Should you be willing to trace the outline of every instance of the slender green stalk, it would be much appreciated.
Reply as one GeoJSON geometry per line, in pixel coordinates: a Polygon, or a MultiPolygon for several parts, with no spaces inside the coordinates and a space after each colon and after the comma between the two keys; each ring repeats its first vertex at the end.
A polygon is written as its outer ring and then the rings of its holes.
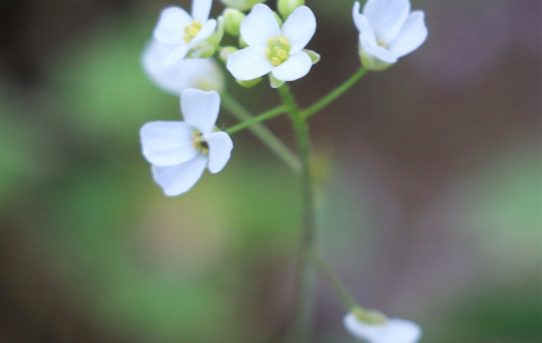
{"type": "Polygon", "coordinates": [[[270,119],[285,113],[286,111],[286,107],[282,105],[262,113],[229,128],[223,131],[231,135],[232,135],[242,130],[270,119]]]}
{"type": "Polygon", "coordinates": [[[308,123],[303,116],[297,104],[293,95],[286,84],[278,89],[280,95],[290,117],[292,121],[297,140],[302,166],[303,197],[304,203],[302,242],[300,258],[297,277],[297,289],[296,293],[297,299],[296,317],[294,321],[294,328],[292,341],[296,343],[310,342],[309,332],[310,320],[310,314],[314,296],[313,292],[314,274],[311,267],[310,258],[311,251],[315,250],[316,239],[315,224],[316,220],[315,213],[315,203],[313,185],[312,173],[310,165],[310,139],[308,123]]]}
{"type": "Polygon", "coordinates": [[[329,265],[321,256],[317,251],[313,251],[311,255],[312,259],[314,263],[320,270],[329,282],[333,288],[337,297],[347,311],[350,311],[358,306],[354,300],[352,296],[342,284],[337,276],[333,271],[329,265]]]}
{"type": "MultiPolygon", "coordinates": [[[[294,152],[289,148],[265,126],[260,123],[250,127],[252,133],[289,167],[298,175],[301,171],[301,162],[294,152]]],[[[251,120],[255,117],[234,98],[229,94],[224,92],[222,94],[222,104],[226,110],[236,117],[240,122],[251,120]]]]}
{"type": "Polygon", "coordinates": [[[351,88],[369,72],[368,68],[362,67],[352,75],[340,85],[333,90],[327,95],[316,102],[302,111],[302,115],[304,118],[308,118],[317,113],[329,105],[346,92],[351,88]]]}

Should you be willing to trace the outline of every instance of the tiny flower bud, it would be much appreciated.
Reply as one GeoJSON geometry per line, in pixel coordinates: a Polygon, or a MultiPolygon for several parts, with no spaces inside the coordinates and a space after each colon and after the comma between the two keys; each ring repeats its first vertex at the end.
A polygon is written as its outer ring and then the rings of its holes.
{"type": "Polygon", "coordinates": [[[284,19],[286,19],[296,8],[304,5],[305,4],[305,0],[278,0],[277,6],[279,12],[284,19]]]}
{"type": "Polygon", "coordinates": [[[227,8],[224,12],[224,19],[225,31],[230,35],[235,36],[239,36],[240,32],[240,27],[241,23],[245,16],[242,12],[236,9],[227,8]]]}
{"type": "Polygon", "coordinates": [[[206,43],[202,43],[204,44],[199,45],[189,52],[188,56],[191,58],[208,58],[213,56],[216,51],[216,46],[211,44],[206,43]]]}
{"type": "Polygon", "coordinates": [[[242,86],[246,88],[251,88],[255,86],[261,82],[262,78],[260,77],[257,78],[252,80],[248,80],[244,81],[245,80],[240,80],[236,79],[237,83],[242,86]]]}
{"type": "Polygon", "coordinates": [[[227,61],[230,55],[234,53],[239,50],[237,48],[230,46],[226,46],[228,47],[225,47],[220,50],[219,57],[223,63],[227,63],[227,61]]]}
{"type": "Polygon", "coordinates": [[[242,11],[246,11],[250,9],[255,5],[259,3],[265,2],[267,0],[221,0],[227,7],[235,9],[242,11]]]}

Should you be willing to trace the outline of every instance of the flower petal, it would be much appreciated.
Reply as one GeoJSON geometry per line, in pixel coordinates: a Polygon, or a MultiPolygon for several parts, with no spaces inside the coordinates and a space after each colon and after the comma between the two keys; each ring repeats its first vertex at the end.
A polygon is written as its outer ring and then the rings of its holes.
{"type": "Polygon", "coordinates": [[[180,61],[182,61],[190,49],[190,46],[184,44],[184,42],[180,45],[175,47],[165,57],[162,62],[163,66],[167,67],[172,65],[180,61]]]}
{"type": "Polygon", "coordinates": [[[193,146],[192,141],[193,128],[185,122],[165,121],[156,121],[145,124],[140,131],[140,136],[142,147],[142,152],[145,158],[152,164],[158,166],[170,166],[179,164],[187,161],[195,157],[197,153],[193,146]]]}
{"type": "Polygon", "coordinates": [[[359,9],[359,3],[357,2],[354,6],[353,16],[355,25],[360,33],[360,42],[363,34],[363,39],[364,43],[372,46],[376,46],[377,42],[375,34],[366,16],[359,13],[356,9],[356,4],[359,9]]]}
{"type": "Polygon", "coordinates": [[[212,0],[193,0],[192,5],[192,18],[202,23],[204,23],[208,20],[211,9],[212,4],[212,0]]]}
{"type": "Polygon", "coordinates": [[[255,79],[268,73],[272,70],[273,66],[268,59],[265,52],[265,47],[261,46],[252,46],[236,52],[229,56],[227,63],[227,68],[236,79],[246,81],[255,79]]]}
{"type": "Polygon", "coordinates": [[[166,167],[162,167],[152,166],[152,171],[153,177],[156,183],[161,186],[165,195],[170,196],[175,196],[186,192],[193,187],[196,182],[200,179],[207,164],[207,158],[199,154],[197,157],[182,164],[166,167]]]}
{"type": "Polygon", "coordinates": [[[368,0],[363,10],[363,14],[367,17],[377,37],[389,43],[396,37],[407,18],[410,11],[410,0],[368,0]]]}
{"type": "Polygon", "coordinates": [[[312,11],[307,6],[300,6],[293,11],[282,26],[282,32],[288,39],[290,41],[291,47],[290,53],[293,54],[297,53],[305,47],[314,35],[317,26],[315,17],[312,11]]]}
{"type": "Polygon", "coordinates": [[[400,319],[389,319],[387,323],[382,325],[372,325],[359,321],[354,314],[350,313],[344,317],[343,323],[347,330],[354,336],[372,343],[413,343],[418,342],[421,337],[421,330],[419,326],[412,322],[400,319]]]}
{"type": "Polygon", "coordinates": [[[279,36],[281,32],[275,16],[272,11],[268,6],[261,4],[257,4],[241,23],[241,29],[240,27],[241,36],[246,43],[250,46],[266,46],[269,38],[279,36]]]}
{"type": "Polygon", "coordinates": [[[365,34],[360,32],[359,38],[361,49],[367,54],[371,56],[376,58],[381,61],[389,64],[396,63],[397,59],[391,52],[384,48],[378,46],[374,40],[374,36],[371,36],[369,33],[365,34]]]}
{"type": "Polygon", "coordinates": [[[184,27],[191,22],[191,18],[189,14],[181,8],[177,7],[168,7],[162,11],[158,22],[154,32],[154,37],[160,42],[168,44],[178,44],[183,42],[184,32],[184,27]]]}
{"type": "Polygon", "coordinates": [[[186,121],[186,122],[199,130],[204,134],[211,132],[214,127],[218,116],[220,104],[220,95],[215,91],[204,91],[196,89],[185,89],[181,95],[181,110],[186,121]]]}
{"type": "Polygon", "coordinates": [[[179,96],[183,90],[187,88],[196,88],[204,90],[215,90],[220,91],[223,87],[224,81],[222,72],[213,59],[184,59],[166,67],[163,62],[164,57],[171,51],[171,45],[162,44],[153,39],[146,47],[142,57],[142,62],[143,68],[150,79],[159,87],[165,91],[179,96]]]}
{"type": "Polygon", "coordinates": [[[396,38],[391,44],[390,51],[398,58],[408,54],[421,46],[426,39],[428,34],[424,19],[425,15],[422,11],[413,11],[409,16],[403,27],[396,38]]]}
{"type": "Polygon", "coordinates": [[[210,37],[214,32],[216,28],[217,24],[216,20],[212,19],[213,20],[208,20],[203,26],[199,33],[190,41],[189,45],[192,47],[210,37]]]}
{"type": "Polygon", "coordinates": [[[303,77],[308,74],[312,66],[312,61],[308,54],[303,51],[301,51],[289,57],[287,61],[278,66],[273,68],[272,75],[277,79],[283,81],[293,81],[303,77]]]}
{"type": "Polygon", "coordinates": [[[233,148],[233,143],[230,137],[227,133],[223,132],[216,132],[203,136],[209,147],[209,161],[208,168],[211,173],[217,173],[221,171],[229,160],[231,155],[231,152],[233,148]]]}

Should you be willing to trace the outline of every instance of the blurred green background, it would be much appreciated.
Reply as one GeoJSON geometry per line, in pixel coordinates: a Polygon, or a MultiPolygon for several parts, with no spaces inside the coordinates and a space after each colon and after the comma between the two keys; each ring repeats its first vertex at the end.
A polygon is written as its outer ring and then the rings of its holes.
{"type": "MultiPolygon", "coordinates": [[[[301,197],[297,178],[247,132],[236,135],[233,159],[224,171],[215,176],[206,175],[188,195],[166,199],[151,178],[149,168],[140,153],[138,130],[146,121],[178,118],[178,99],[164,93],[150,83],[140,67],[140,56],[162,7],[173,3],[189,8],[189,1],[99,0],[94,1],[6,0],[0,2],[0,291],[0,342],[278,342],[288,327],[293,296],[293,274],[299,237],[301,197]]],[[[427,44],[386,72],[370,74],[353,90],[312,120],[315,151],[326,176],[320,193],[321,249],[361,304],[421,323],[425,342],[542,342],[542,3],[538,0],[412,1],[415,8],[425,10],[430,34],[427,44]]],[[[302,105],[310,104],[357,69],[356,32],[350,18],[352,1],[307,1],[317,15],[319,29],[309,46],[322,54],[322,60],[306,78],[291,84],[302,105]]],[[[315,342],[355,342],[341,327],[343,311],[323,280],[319,280],[314,314],[315,342]]],[[[255,113],[275,105],[277,97],[265,84],[246,91],[230,81],[228,89],[255,113]]],[[[292,139],[287,120],[272,121],[269,127],[291,145],[292,139]]],[[[224,111],[219,124],[225,127],[236,122],[224,111]]],[[[223,7],[216,0],[212,12],[219,14],[223,7]]]]}

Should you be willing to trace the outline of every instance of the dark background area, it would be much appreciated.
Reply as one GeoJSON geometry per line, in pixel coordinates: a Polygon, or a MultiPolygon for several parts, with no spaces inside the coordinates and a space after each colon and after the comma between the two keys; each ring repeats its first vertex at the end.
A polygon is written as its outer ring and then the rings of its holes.
{"type": "MultiPolygon", "coordinates": [[[[212,177],[207,174],[191,192],[179,198],[165,198],[154,184],[139,149],[138,130],[146,121],[178,118],[178,100],[154,87],[140,68],[140,56],[162,7],[173,2],[133,0],[114,1],[2,0],[0,10],[0,342],[275,342],[288,326],[301,205],[297,178],[248,133],[236,134],[234,156],[224,172],[212,177]]],[[[426,342],[542,342],[542,153],[542,2],[538,0],[413,1],[413,8],[425,10],[430,37],[422,47],[385,72],[368,74],[354,89],[311,121],[322,183],[319,197],[322,251],[361,304],[421,324],[426,342]]],[[[309,46],[323,57],[307,77],[291,84],[302,105],[309,105],[356,70],[359,64],[356,54],[357,34],[350,17],[352,1],[313,1],[307,1],[317,16],[319,30],[309,46]]],[[[340,325],[344,313],[324,281],[320,280],[314,318],[317,342],[355,342],[340,325]]],[[[279,101],[266,84],[247,90],[229,81],[228,88],[256,114],[279,101]]],[[[271,129],[291,144],[291,132],[285,118],[268,123],[271,129]]],[[[220,119],[224,127],[236,122],[224,112],[220,119]]],[[[223,6],[215,0],[212,13],[219,14],[223,6]]],[[[177,2],[186,9],[188,1],[177,2]]]]}

